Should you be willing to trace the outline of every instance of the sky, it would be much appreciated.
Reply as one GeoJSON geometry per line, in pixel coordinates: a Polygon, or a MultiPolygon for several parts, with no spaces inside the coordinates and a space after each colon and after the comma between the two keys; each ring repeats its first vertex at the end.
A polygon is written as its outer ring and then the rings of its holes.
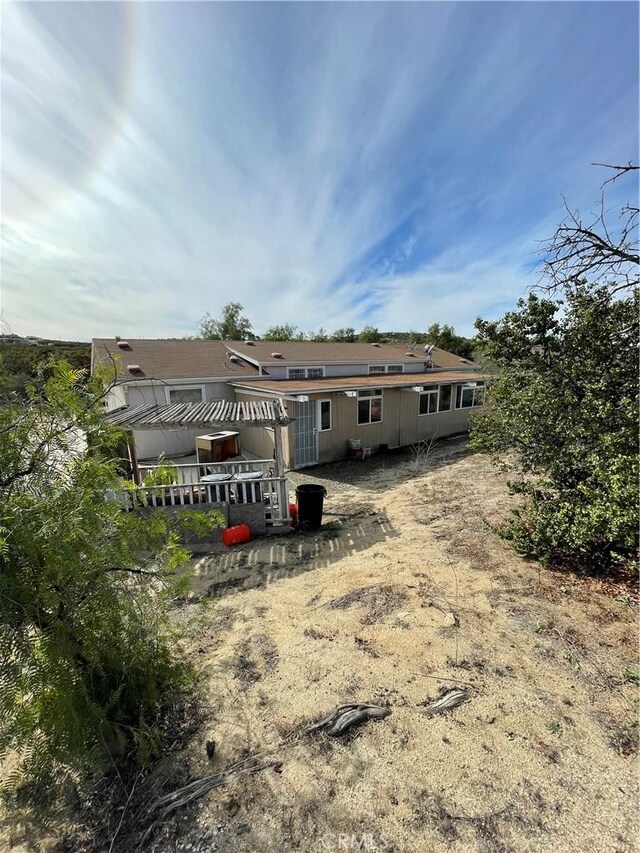
{"type": "MultiPolygon", "coordinates": [[[[586,215],[594,209],[605,174],[591,162],[625,163],[638,157],[638,5],[632,2],[240,3],[142,2],[4,3],[1,50],[2,236],[0,311],[4,331],[80,340],[98,336],[159,337],[193,335],[204,312],[218,315],[225,302],[240,301],[258,334],[275,323],[292,323],[305,330],[372,324],[383,330],[425,330],[432,322],[451,323],[461,334],[471,334],[475,317],[498,318],[537,281],[540,241],[550,236],[562,216],[563,199],[586,215]]],[[[609,203],[623,202],[617,184],[612,186],[609,203]]]]}

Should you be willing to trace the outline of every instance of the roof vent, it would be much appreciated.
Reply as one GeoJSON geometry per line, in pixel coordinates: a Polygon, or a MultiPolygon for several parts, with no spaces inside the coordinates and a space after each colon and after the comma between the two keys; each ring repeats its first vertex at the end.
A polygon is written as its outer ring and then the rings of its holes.
{"type": "Polygon", "coordinates": [[[379,347],[381,346],[380,343],[375,342],[374,341],[371,345],[375,347],[379,347]]]}
{"type": "Polygon", "coordinates": [[[415,357],[415,353],[411,352],[405,352],[405,356],[408,357],[415,357]]]}
{"type": "Polygon", "coordinates": [[[130,345],[128,341],[123,340],[119,339],[117,342],[118,347],[121,349],[130,349],[130,345]]]}
{"type": "Polygon", "coordinates": [[[233,362],[234,363],[239,363],[239,359],[237,355],[233,354],[232,353],[229,357],[229,361],[233,362]]]}
{"type": "Polygon", "coordinates": [[[465,364],[471,364],[472,362],[465,358],[459,358],[459,361],[465,364]]]}
{"type": "Polygon", "coordinates": [[[132,373],[142,373],[142,371],[139,365],[135,364],[128,364],[127,366],[127,370],[132,373]]]}
{"type": "Polygon", "coordinates": [[[271,357],[276,359],[280,359],[284,358],[283,354],[278,352],[273,352],[269,355],[271,355],[271,357]]]}
{"type": "Polygon", "coordinates": [[[255,341],[251,339],[245,339],[244,343],[247,345],[252,346],[256,345],[255,344],[255,341]]]}

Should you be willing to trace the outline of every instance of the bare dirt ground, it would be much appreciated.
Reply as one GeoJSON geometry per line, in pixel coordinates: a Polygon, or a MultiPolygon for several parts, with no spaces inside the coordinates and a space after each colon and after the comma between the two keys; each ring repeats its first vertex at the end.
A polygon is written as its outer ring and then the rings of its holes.
{"type": "Polygon", "coordinates": [[[547,570],[514,554],[492,531],[511,503],[502,482],[482,456],[467,453],[464,441],[444,443],[425,463],[406,456],[322,467],[293,479],[324,483],[328,491],[323,531],[252,543],[196,561],[194,591],[204,601],[184,608],[190,623],[190,650],[206,680],[210,715],[190,753],[194,775],[216,772],[251,750],[282,758],[280,773],[269,769],[211,793],[195,808],[170,848],[158,836],[156,849],[242,851],[372,849],[404,851],[475,850],[498,851],[625,851],[638,849],[637,774],[637,692],[631,668],[637,661],[636,598],[629,593],[547,570]],[[390,717],[365,724],[356,735],[340,739],[304,734],[305,725],[343,703],[371,700],[392,706],[390,717]],[[426,718],[420,706],[445,688],[467,686],[471,700],[447,714],[426,718]],[[215,760],[206,758],[205,740],[216,740],[215,760]]]}
{"type": "MultiPolygon", "coordinates": [[[[273,851],[393,850],[399,853],[437,853],[441,851],[631,851],[639,849],[637,741],[637,597],[633,591],[549,571],[514,554],[492,530],[511,505],[503,483],[483,456],[468,453],[464,440],[445,442],[424,461],[408,454],[321,467],[292,480],[323,483],[327,490],[323,530],[260,540],[194,560],[193,598],[175,613],[187,627],[189,652],[202,675],[206,694],[205,721],[186,749],[170,759],[186,768],[184,780],[219,772],[251,752],[282,761],[281,766],[233,781],[159,822],[143,850],[235,853],[273,851]],[[307,725],[342,704],[363,701],[389,705],[391,714],[339,739],[304,732],[307,725]],[[429,717],[421,711],[423,704],[452,687],[466,687],[470,701],[445,714],[429,717]],[[207,758],[206,741],[215,741],[215,757],[207,758]]],[[[121,836],[112,851],[136,849],[121,836]]],[[[176,786],[167,773],[166,791],[176,786]]]]}

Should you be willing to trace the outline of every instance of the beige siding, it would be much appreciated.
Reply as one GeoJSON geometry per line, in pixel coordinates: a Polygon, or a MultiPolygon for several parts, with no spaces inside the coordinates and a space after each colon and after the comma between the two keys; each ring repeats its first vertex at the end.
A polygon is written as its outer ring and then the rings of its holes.
{"type": "Polygon", "coordinates": [[[275,441],[273,429],[261,427],[243,427],[239,429],[240,437],[239,435],[240,452],[247,451],[262,459],[274,459],[275,441]]]}
{"type": "Polygon", "coordinates": [[[313,395],[312,399],[332,399],[332,430],[318,433],[319,462],[323,463],[346,458],[348,442],[351,438],[361,439],[363,447],[370,447],[374,450],[385,444],[391,448],[409,445],[431,437],[443,437],[469,430],[469,416],[473,409],[453,410],[430,415],[419,415],[419,393],[398,389],[386,389],[383,394],[383,417],[379,424],[357,425],[357,399],[338,394],[322,395],[313,395]]]}
{"type": "MultiPolygon", "coordinates": [[[[246,450],[264,459],[270,459],[274,457],[275,439],[273,430],[262,427],[244,427],[239,430],[240,434],[240,450],[246,450]]],[[[266,395],[259,397],[255,394],[247,395],[236,389],[235,399],[239,402],[262,400],[273,400],[273,396],[266,395]]],[[[289,453],[288,428],[282,428],[284,465],[289,467],[289,453]]]]}
{"type": "MultiPolygon", "coordinates": [[[[332,400],[332,430],[318,432],[318,460],[321,464],[346,458],[349,438],[361,439],[363,446],[374,450],[385,444],[392,448],[407,446],[432,437],[440,438],[467,431],[469,427],[469,416],[474,409],[452,410],[429,415],[419,415],[419,394],[409,390],[395,388],[383,390],[383,417],[380,423],[357,425],[357,398],[335,393],[309,394],[311,400],[332,400]]],[[[273,435],[263,428],[246,428],[241,431],[241,447],[269,459],[273,454],[273,435]]],[[[294,459],[294,427],[283,428],[283,448],[285,463],[289,468],[294,459]]],[[[247,396],[237,389],[236,396],[238,400],[251,399],[270,399],[267,397],[247,396]]],[[[455,400],[455,384],[452,398],[455,400]]]]}

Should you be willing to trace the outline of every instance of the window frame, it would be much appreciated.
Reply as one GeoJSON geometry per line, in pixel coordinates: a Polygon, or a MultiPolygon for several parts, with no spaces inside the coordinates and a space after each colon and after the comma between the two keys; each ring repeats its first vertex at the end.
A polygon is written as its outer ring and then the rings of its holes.
{"type": "Polygon", "coordinates": [[[295,380],[306,379],[306,368],[287,368],[287,379],[295,380]],[[292,373],[293,371],[299,372],[303,375],[293,376],[292,373]]]}
{"type": "Polygon", "coordinates": [[[199,402],[205,402],[206,395],[205,393],[205,385],[186,385],[182,386],[167,386],[165,389],[166,405],[180,405],[180,403],[174,403],[171,399],[171,393],[175,391],[185,391],[200,390],[201,398],[199,402]]]}
{"type": "Polygon", "coordinates": [[[452,383],[443,383],[438,386],[438,405],[437,412],[439,413],[448,412],[452,410],[452,406],[454,402],[454,392],[453,394],[454,384],[452,383]],[[450,389],[449,398],[449,404],[448,408],[442,408],[441,405],[442,395],[441,393],[442,389],[447,387],[450,389]]]}
{"type": "Polygon", "coordinates": [[[332,400],[329,398],[325,399],[317,400],[318,407],[317,416],[318,432],[328,432],[332,430],[333,426],[333,413],[332,400]],[[329,426],[324,429],[322,425],[322,406],[325,402],[329,405],[329,426]]]}
{"type": "Polygon", "coordinates": [[[396,363],[392,364],[368,364],[368,375],[398,375],[404,373],[404,363],[396,363]],[[397,370],[392,370],[389,368],[401,368],[397,370]]]}
{"type": "Polygon", "coordinates": [[[484,404],[484,398],[486,391],[486,382],[480,381],[456,384],[455,410],[478,408],[484,404]],[[462,402],[465,390],[472,390],[471,404],[463,407],[462,402]],[[476,403],[476,392],[480,390],[481,399],[476,403]]]}
{"type": "Polygon", "coordinates": [[[434,384],[435,385],[426,386],[427,390],[420,391],[418,395],[418,416],[422,417],[440,413],[439,412],[440,385],[434,384]],[[428,404],[426,413],[421,411],[422,399],[425,397],[430,398],[435,395],[435,407],[433,411],[430,411],[430,404],[428,404]]]}
{"type": "Polygon", "coordinates": [[[362,389],[357,392],[356,404],[356,427],[366,426],[383,423],[384,413],[384,397],[383,388],[373,388],[369,389],[362,389]],[[360,406],[361,401],[368,401],[369,420],[361,422],[359,418],[360,406]],[[372,402],[376,400],[380,400],[380,420],[372,420],[371,416],[372,402]]]}
{"type": "Polygon", "coordinates": [[[299,380],[304,379],[325,378],[326,374],[325,365],[315,365],[317,366],[293,367],[287,367],[287,379],[299,380]],[[309,370],[321,371],[321,376],[309,376],[309,370]],[[291,371],[303,371],[303,376],[291,376],[291,371]]]}

